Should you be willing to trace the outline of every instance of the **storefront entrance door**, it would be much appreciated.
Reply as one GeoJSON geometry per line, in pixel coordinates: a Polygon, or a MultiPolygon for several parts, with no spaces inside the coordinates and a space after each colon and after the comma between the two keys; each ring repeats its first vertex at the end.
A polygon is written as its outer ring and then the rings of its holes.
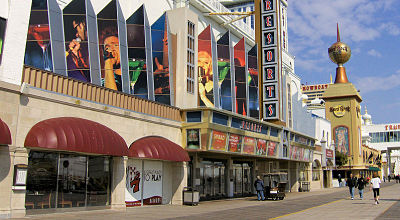
{"type": "Polygon", "coordinates": [[[226,194],[225,189],[225,165],[221,162],[202,161],[200,169],[200,196],[202,200],[215,199],[225,197],[226,194]]]}
{"type": "Polygon", "coordinates": [[[241,196],[250,195],[252,192],[251,171],[251,167],[246,163],[242,163],[244,164],[233,164],[233,170],[234,190],[234,196],[241,196]]]}

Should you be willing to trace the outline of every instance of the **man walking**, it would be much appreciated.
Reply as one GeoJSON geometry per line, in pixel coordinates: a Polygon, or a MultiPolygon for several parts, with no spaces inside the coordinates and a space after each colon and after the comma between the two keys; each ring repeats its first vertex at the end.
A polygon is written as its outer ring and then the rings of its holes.
{"type": "Polygon", "coordinates": [[[367,183],[363,176],[359,177],[361,178],[358,178],[357,182],[360,198],[362,201],[363,197],[364,188],[367,183]]]}
{"type": "Polygon", "coordinates": [[[352,176],[354,175],[351,172],[350,175],[346,182],[347,182],[347,184],[349,188],[350,195],[352,200],[354,200],[354,193],[357,182],[357,178],[352,176]]]}
{"type": "Polygon", "coordinates": [[[257,176],[257,178],[254,184],[255,187],[257,192],[258,201],[263,200],[265,200],[264,195],[264,183],[262,179],[261,180],[260,176],[257,176]]]}

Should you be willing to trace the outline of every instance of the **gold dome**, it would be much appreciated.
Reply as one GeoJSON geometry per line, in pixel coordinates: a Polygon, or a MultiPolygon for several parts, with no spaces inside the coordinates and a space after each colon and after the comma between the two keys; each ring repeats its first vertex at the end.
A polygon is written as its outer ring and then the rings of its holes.
{"type": "Polygon", "coordinates": [[[331,60],[333,62],[341,66],[349,60],[351,56],[351,51],[350,47],[346,44],[342,42],[339,41],[335,43],[328,49],[329,57],[331,60]]]}

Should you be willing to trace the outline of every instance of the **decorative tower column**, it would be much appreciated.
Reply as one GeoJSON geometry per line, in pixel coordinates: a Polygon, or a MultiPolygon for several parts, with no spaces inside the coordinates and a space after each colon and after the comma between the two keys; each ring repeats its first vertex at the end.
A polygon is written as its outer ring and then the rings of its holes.
{"type": "Polygon", "coordinates": [[[325,101],[325,110],[326,118],[331,121],[331,128],[332,126],[331,136],[335,144],[335,150],[347,155],[349,163],[337,169],[344,171],[350,171],[355,174],[358,174],[361,170],[366,169],[363,165],[362,153],[361,128],[361,120],[360,105],[362,99],[354,85],[348,81],[345,68],[343,64],[349,60],[351,56],[351,50],[348,45],[340,41],[339,27],[337,27],[337,42],[332,45],[328,50],[329,56],[333,63],[337,63],[335,83],[329,86],[322,97],[325,101]]]}

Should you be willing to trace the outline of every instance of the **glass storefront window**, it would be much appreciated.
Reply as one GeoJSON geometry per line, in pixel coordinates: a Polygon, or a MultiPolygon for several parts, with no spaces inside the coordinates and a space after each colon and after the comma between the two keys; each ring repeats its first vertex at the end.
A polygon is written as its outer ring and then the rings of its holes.
{"type": "Polygon", "coordinates": [[[27,185],[26,196],[26,200],[25,205],[27,209],[42,208],[40,209],[54,208],[56,207],[55,202],[57,187],[57,178],[58,154],[43,152],[38,152],[32,151],[29,153],[28,172],[27,185]]]}
{"type": "Polygon", "coordinates": [[[82,156],[84,155],[65,154],[31,151],[29,155],[28,172],[26,197],[25,208],[30,209],[63,208],[110,205],[111,166],[110,157],[82,156]]]}

